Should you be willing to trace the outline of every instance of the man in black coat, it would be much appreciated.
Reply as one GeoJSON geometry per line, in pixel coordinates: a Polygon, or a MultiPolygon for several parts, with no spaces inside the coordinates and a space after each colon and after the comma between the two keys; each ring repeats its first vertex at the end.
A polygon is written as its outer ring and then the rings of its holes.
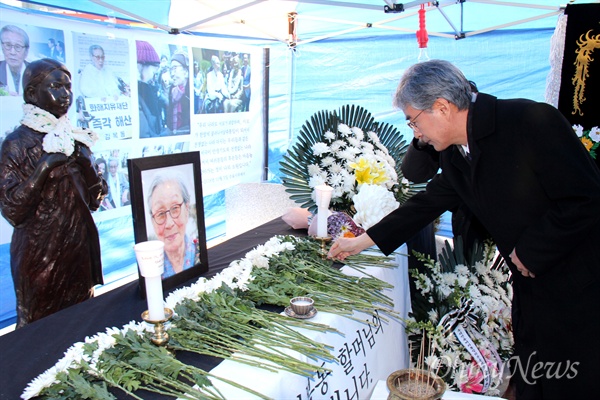
{"type": "Polygon", "coordinates": [[[600,246],[600,173],[563,115],[550,105],[522,99],[501,100],[483,93],[473,94],[464,75],[453,64],[440,60],[433,60],[414,65],[405,72],[395,95],[395,106],[403,110],[416,137],[439,151],[442,172],[433,178],[424,192],[418,194],[359,237],[339,239],[332,245],[329,256],[343,259],[376,243],[386,253],[392,252],[421,228],[445,211],[465,203],[491,235],[510,267],[513,277],[513,330],[515,341],[515,355],[512,363],[517,399],[571,399],[588,398],[598,392],[596,382],[600,373],[600,246]]]}
{"type": "MultiPolygon", "coordinates": [[[[439,154],[431,145],[427,145],[419,139],[414,138],[409,146],[405,155],[402,160],[401,169],[405,178],[415,183],[425,183],[434,177],[438,172],[440,167],[439,154]]],[[[472,255],[472,250],[476,243],[483,244],[486,240],[490,238],[489,234],[468,208],[463,203],[458,207],[451,210],[452,214],[452,231],[455,239],[460,236],[462,240],[464,253],[469,261],[472,255]]],[[[475,82],[469,81],[473,93],[477,93],[478,90],[475,82]]]]}

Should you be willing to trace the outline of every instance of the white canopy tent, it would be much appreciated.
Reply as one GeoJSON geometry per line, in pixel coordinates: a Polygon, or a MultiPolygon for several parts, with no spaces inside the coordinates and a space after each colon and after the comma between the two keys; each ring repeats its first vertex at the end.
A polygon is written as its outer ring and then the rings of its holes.
{"type": "MultiPolygon", "coordinates": [[[[429,35],[459,39],[499,29],[517,26],[525,28],[555,27],[555,17],[565,5],[559,0],[521,0],[517,2],[498,0],[443,0],[430,2],[419,0],[403,3],[397,0],[237,0],[151,0],[142,2],[122,0],[82,0],[75,2],[71,0],[2,0],[8,4],[55,11],[62,10],[94,14],[98,16],[97,20],[113,23],[118,19],[133,21],[174,34],[180,33],[257,39],[264,41],[279,42],[294,46],[343,35],[360,33],[364,35],[379,35],[416,32],[419,28],[418,11],[422,4],[426,11],[426,22],[429,35]]],[[[571,3],[584,3],[590,1],[572,0],[571,3]]]]}

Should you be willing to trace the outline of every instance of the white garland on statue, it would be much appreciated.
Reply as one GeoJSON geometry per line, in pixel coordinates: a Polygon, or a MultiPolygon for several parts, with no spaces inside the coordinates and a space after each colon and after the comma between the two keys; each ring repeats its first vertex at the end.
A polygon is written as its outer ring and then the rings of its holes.
{"type": "Polygon", "coordinates": [[[92,130],[73,127],[67,115],[57,118],[49,112],[31,104],[23,104],[24,115],[20,123],[39,132],[45,133],[43,141],[43,149],[48,153],[62,153],[68,156],[73,155],[75,140],[90,148],[95,144],[98,139],[97,134],[92,130]]]}

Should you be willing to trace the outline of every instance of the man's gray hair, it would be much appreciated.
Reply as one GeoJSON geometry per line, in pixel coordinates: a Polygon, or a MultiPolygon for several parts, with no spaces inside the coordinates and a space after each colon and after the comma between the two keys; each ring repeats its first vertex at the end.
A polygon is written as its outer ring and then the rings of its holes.
{"type": "Polygon", "coordinates": [[[22,29],[21,28],[14,25],[5,25],[0,31],[0,38],[5,32],[9,32],[17,34],[21,36],[24,42],[24,47],[29,48],[30,43],[28,34],[22,29]]]}
{"type": "Polygon", "coordinates": [[[91,56],[95,55],[92,53],[96,50],[101,50],[104,56],[105,53],[104,50],[101,45],[94,44],[89,47],[89,52],[90,56],[91,56]]]}
{"type": "Polygon", "coordinates": [[[444,60],[432,60],[415,64],[408,68],[403,75],[394,96],[394,106],[404,111],[408,105],[418,110],[430,109],[437,98],[443,98],[457,106],[459,110],[463,110],[468,109],[472,99],[472,91],[469,82],[458,68],[449,62],[444,60]]]}

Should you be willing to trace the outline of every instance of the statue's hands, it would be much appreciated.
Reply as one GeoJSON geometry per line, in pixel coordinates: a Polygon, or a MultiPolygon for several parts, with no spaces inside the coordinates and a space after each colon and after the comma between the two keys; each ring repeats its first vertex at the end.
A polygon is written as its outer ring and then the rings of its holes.
{"type": "Polygon", "coordinates": [[[73,157],[75,158],[75,162],[82,166],[84,170],[88,168],[93,168],[92,157],[92,152],[87,146],[77,145],[73,157]]]}
{"type": "Polygon", "coordinates": [[[56,168],[67,163],[68,157],[62,153],[45,153],[40,159],[32,175],[28,178],[26,187],[35,192],[40,192],[51,171],[56,168]]]}
{"type": "Polygon", "coordinates": [[[68,161],[68,157],[62,153],[45,153],[40,159],[38,163],[37,169],[40,169],[49,172],[53,169],[64,164],[68,161]]]}
{"type": "Polygon", "coordinates": [[[79,165],[89,187],[99,182],[99,175],[95,168],[93,164],[93,158],[91,150],[86,146],[81,145],[77,145],[75,151],[72,156],[75,161],[75,163],[79,165]]]}

